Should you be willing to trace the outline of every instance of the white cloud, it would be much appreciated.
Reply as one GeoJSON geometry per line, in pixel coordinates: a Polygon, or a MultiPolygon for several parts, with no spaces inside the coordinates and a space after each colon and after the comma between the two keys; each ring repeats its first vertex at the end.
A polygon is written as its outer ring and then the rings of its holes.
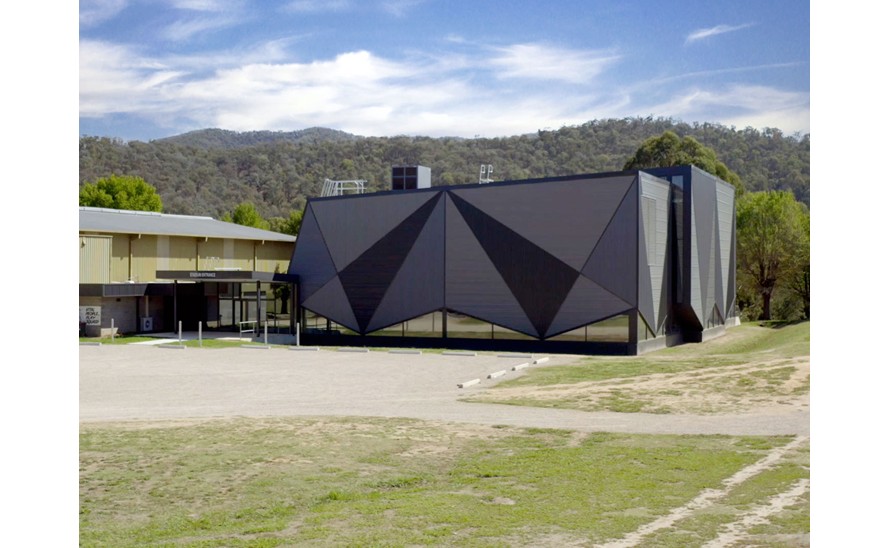
{"type": "Polygon", "coordinates": [[[186,10],[203,11],[217,12],[226,11],[239,7],[242,2],[234,2],[231,0],[171,0],[171,3],[174,8],[186,10]]]}
{"type": "Polygon", "coordinates": [[[718,35],[743,29],[752,26],[752,24],[745,24],[734,26],[722,24],[713,27],[695,30],[686,37],[685,43],[687,44],[698,41],[718,35]]]}
{"type": "Polygon", "coordinates": [[[309,13],[326,12],[334,12],[345,11],[353,7],[350,0],[295,0],[283,7],[284,11],[309,13]]]}
{"type": "Polygon", "coordinates": [[[657,116],[673,117],[690,121],[708,121],[717,122],[728,126],[761,128],[766,127],[779,127],[788,133],[798,132],[807,133],[809,129],[810,104],[809,93],[788,91],[765,86],[743,85],[737,84],[718,90],[711,90],[695,88],[687,90],[672,97],[669,101],[646,108],[635,109],[641,114],[645,113],[657,116]]]}
{"type": "Polygon", "coordinates": [[[419,53],[411,58],[394,59],[379,56],[369,51],[354,51],[311,62],[295,62],[288,52],[296,38],[259,44],[250,50],[215,51],[208,55],[172,55],[159,58],[146,57],[136,48],[85,40],[80,43],[80,116],[96,118],[117,113],[140,117],[181,131],[212,126],[235,130],[291,130],[313,126],[324,126],[364,135],[417,134],[435,136],[499,136],[526,133],[542,128],[578,124],[594,119],[650,114],[692,121],[712,121],[734,126],[781,127],[786,133],[808,130],[809,95],[761,86],[742,85],[677,89],[677,81],[667,85],[605,85],[606,69],[620,57],[607,52],[574,50],[536,44],[521,44],[499,48],[478,48],[459,54],[448,53],[435,56],[419,53]],[[655,93],[673,94],[659,102],[655,93]]]}
{"type": "Polygon", "coordinates": [[[184,73],[158,62],[143,58],[132,48],[99,42],[84,41],[80,42],[80,115],[87,117],[100,117],[107,114],[124,112],[136,114],[169,109],[163,90],[184,73]]]}
{"type": "Polygon", "coordinates": [[[489,61],[496,70],[497,78],[517,78],[556,81],[578,84],[588,83],[597,77],[610,65],[619,60],[620,56],[608,52],[589,50],[575,50],[531,43],[497,48],[498,55],[489,61]]]}
{"type": "Polygon", "coordinates": [[[98,24],[113,18],[125,8],[129,5],[127,0],[80,0],[79,22],[81,26],[88,27],[98,24]]]}
{"type": "Polygon", "coordinates": [[[215,31],[241,24],[243,20],[240,16],[234,15],[223,15],[217,16],[194,17],[186,19],[179,19],[167,27],[161,32],[161,36],[168,40],[179,42],[188,40],[195,36],[202,33],[215,31]]]}
{"type": "Polygon", "coordinates": [[[381,5],[382,9],[386,12],[397,17],[403,17],[416,6],[425,3],[426,0],[384,0],[381,5]]]}

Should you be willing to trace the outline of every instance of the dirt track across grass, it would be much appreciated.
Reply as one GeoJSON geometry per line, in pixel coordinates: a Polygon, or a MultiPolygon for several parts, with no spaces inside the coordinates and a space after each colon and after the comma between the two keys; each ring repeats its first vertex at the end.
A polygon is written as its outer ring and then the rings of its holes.
{"type": "MultiPolygon", "coordinates": [[[[498,424],[527,427],[635,433],[757,435],[809,435],[809,415],[808,406],[765,407],[738,413],[707,415],[592,412],[461,402],[457,399],[523,373],[510,371],[512,366],[529,361],[525,358],[506,358],[493,355],[466,356],[393,354],[381,352],[294,351],[282,348],[171,349],[128,345],[80,346],[80,421],[85,422],[232,417],[331,416],[401,417],[457,423],[498,424]],[[486,380],[487,374],[506,369],[509,373],[494,380],[486,380]],[[462,390],[457,384],[478,378],[481,383],[462,390]]],[[[553,355],[544,366],[569,364],[579,357],[553,355]]]]}

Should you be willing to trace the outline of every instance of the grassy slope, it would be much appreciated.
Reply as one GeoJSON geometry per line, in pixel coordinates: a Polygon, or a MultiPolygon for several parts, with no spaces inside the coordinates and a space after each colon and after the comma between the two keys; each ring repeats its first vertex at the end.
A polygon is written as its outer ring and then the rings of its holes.
{"type": "MultiPolygon", "coordinates": [[[[682,392],[697,392],[726,399],[752,399],[779,395],[781,384],[789,381],[795,370],[794,362],[809,356],[809,322],[781,327],[763,327],[753,324],[746,324],[730,330],[726,336],[701,344],[687,344],[636,357],[588,357],[570,365],[535,368],[519,378],[501,383],[485,392],[471,397],[466,401],[580,409],[588,411],[607,410],[621,412],[647,412],[664,413],[690,411],[658,404],[658,393],[646,394],[633,384],[652,375],[675,376],[685,375],[688,379],[685,384],[679,383],[673,393],[662,393],[661,396],[675,396],[682,392]],[[546,389],[526,396],[517,395],[521,387],[546,389]],[[737,373],[731,374],[730,366],[736,367],[737,373]]],[[[796,388],[786,396],[797,396],[808,392],[808,382],[796,388]]],[[[701,407],[691,411],[708,412],[707,408],[701,407]]],[[[725,410],[717,406],[708,411],[725,410]]]]}

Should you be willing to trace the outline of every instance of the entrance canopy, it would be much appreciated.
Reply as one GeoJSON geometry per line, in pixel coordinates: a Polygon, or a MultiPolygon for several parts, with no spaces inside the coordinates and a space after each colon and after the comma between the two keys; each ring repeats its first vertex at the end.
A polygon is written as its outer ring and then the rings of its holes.
{"type": "Polygon", "coordinates": [[[293,284],[297,283],[299,276],[290,274],[255,271],[229,270],[199,270],[195,271],[156,271],[156,278],[180,281],[210,281],[233,282],[245,282],[289,283],[293,284]]]}

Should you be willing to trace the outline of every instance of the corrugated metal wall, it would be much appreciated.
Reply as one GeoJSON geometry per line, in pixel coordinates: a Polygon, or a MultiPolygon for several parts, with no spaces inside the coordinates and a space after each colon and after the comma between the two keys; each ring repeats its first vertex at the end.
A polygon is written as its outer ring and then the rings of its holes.
{"type": "Polygon", "coordinates": [[[169,260],[168,265],[168,269],[173,270],[196,270],[197,261],[196,263],[197,245],[196,238],[192,237],[170,237],[168,254],[169,260]]]}
{"type": "Polygon", "coordinates": [[[111,283],[111,258],[112,240],[111,236],[89,235],[81,235],[80,240],[79,283],[111,283]]]}
{"type": "Polygon", "coordinates": [[[134,281],[141,282],[150,282],[156,280],[156,273],[158,269],[157,252],[158,248],[157,237],[149,235],[145,235],[131,239],[132,260],[132,274],[134,281]]]}
{"type": "Polygon", "coordinates": [[[641,207],[640,229],[643,235],[640,239],[640,285],[639,310],[652,333],[656,335],[662,335],[670,304],[669,289],[670,276],[669,271],[670,262],[669,257],[670,250],[668,238],[669,226],[670,186],[665,180],[646,174],[640,174],[641,207]],[[645,296],[643,300],[643,287],[645,296]]]}
{"type": "Polygon", "coordinates": [[[120,234],[113,235],[111,265],[111,283],[128,281],[130,276],[129,269],[130,264],[129,249],[129,241],[130,235],[120,234]]]}
{"type": "Polygon", "coordinates": [[[284,242],[277,242],[265,241],[267,242],[256,242],[256,266],[255,270],[266,272],[275,272],[277,267],[279,272],[283,273],[287,272],[294,245],[284,242]]]}

